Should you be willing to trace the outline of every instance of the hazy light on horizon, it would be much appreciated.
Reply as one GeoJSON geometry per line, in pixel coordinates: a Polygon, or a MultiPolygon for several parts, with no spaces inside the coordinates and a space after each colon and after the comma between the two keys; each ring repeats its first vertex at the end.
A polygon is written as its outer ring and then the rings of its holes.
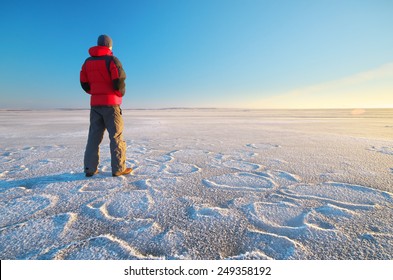
{"type": "Polygon", "coordinates": [[[257,108],[393,108],[393,63],[389,63],[380,67],[341,79],[292,90],[279,94],[261,99],[254,103],[252,107],[257,108]]]}

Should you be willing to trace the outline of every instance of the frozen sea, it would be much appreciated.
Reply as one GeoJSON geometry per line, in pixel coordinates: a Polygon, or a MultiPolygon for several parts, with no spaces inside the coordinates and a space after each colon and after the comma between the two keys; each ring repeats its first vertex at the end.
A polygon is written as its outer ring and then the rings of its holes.
{"type": "Polygon", "coordinates": [[[83,157],[89,125],[89,110],[0,111],[0,259],[60,259],[93,260],[170,259],[184,260],[211,259],[287,259],[291,260],[356,259],[393,259],[393,109],[343,110],[251,110],[197,109],[165,109],[161,110],[123,110],[125,126],[124,135],[127,145],[127,162],[134,170],[130,176],[111,177],[108,133],[101,145],[100,174],[88,179],[83,174],[83,157]]]}

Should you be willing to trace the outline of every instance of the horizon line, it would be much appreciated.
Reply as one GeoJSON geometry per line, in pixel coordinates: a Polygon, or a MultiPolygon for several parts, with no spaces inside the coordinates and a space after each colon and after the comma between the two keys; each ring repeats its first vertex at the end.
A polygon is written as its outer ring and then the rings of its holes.
{"type": "MultiPolygon", "coordinates": [[[[252,110],[256,111],[261,110],[368,110],[373,109],[377,110],[386,109],[393,109],[393,105],[392,107],[342,107],[320,108],[316,107],[306,108],[284,108],[286,107],[278,108],[262,108],[240,107],[184,107],[181,106],[177,107],[171,107],[149,108],[136,108],[124,107],[120,109],[125,110],[144,110],[148,111],[159,110],[252,110]]],[[[0,111],[40,111],[61,110],[90,110],[90,107],[81,108],[65,107],[54,107],[52,108],[0,108],[0,111]]]]}

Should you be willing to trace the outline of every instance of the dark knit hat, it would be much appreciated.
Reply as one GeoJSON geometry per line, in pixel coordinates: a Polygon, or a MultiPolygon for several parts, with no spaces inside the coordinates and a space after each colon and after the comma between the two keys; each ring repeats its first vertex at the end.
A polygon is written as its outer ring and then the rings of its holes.
{"type": "Polygon", "coordinates": [[[99,46],[113,47],[112,46],[112,39],[107,35],[101,35],[98,37],[97,44],[99,46]]]}

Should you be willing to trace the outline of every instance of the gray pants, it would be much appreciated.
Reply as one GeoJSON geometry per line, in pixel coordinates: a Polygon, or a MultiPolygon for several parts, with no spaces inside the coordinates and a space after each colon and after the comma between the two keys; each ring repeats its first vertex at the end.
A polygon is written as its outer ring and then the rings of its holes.
{"type": "Polygon", "coordinates": [[[108,131],[110,140],[111,163],[112,173],[121,172],[126,168],[125,164],[126,156],[126,145],[123,140],[123,136],[122,134],[124,125],[122,116],[122,112],[119,106],[92,106],[90,112],[90,123],[89,134],[85,153],[84,162],[85,173],[93,173],[97,171],[99,160],[99,146],[102,141],[105,129],[108,131]]]}

